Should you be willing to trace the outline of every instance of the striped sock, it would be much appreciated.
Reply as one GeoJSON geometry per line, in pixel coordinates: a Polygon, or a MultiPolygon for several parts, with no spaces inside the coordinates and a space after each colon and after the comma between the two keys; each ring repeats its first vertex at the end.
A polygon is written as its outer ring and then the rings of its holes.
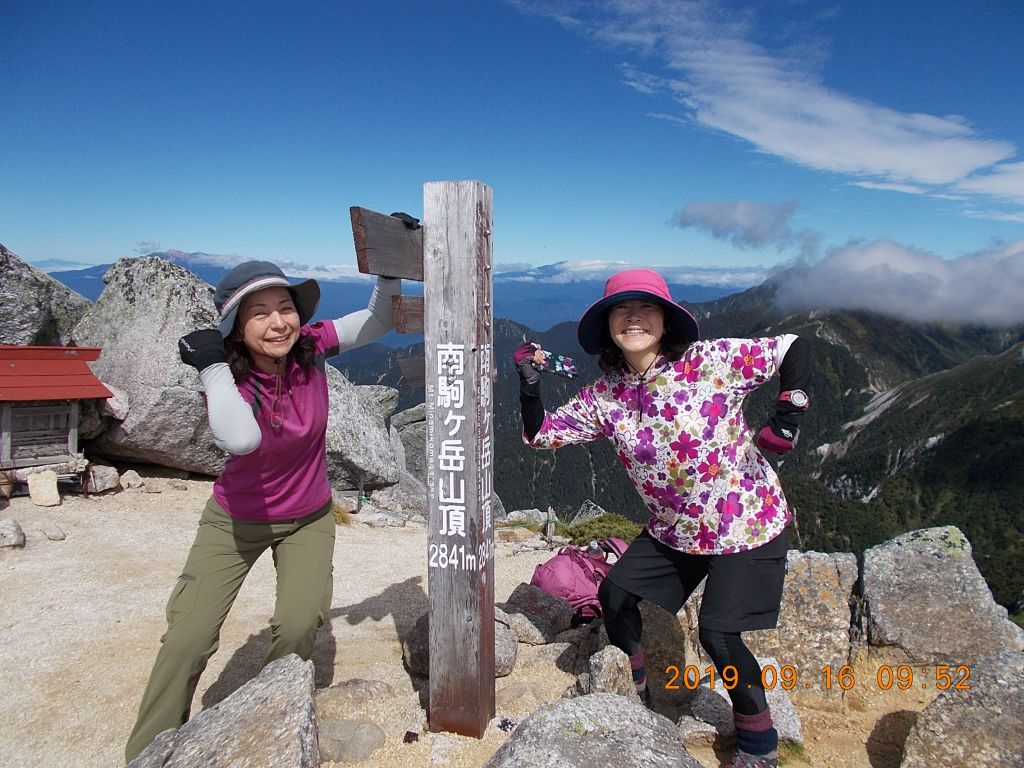
{"type": "Polygon", "coordinates": [[[778,733],[774,726],[770,711],[767,709],[755,715],[744,715],[734,711],[734,722],[736,730],[736,739],[738,748],[750,754],[759,756],[773,757],[777,754],[778,740],[778,733]]]}

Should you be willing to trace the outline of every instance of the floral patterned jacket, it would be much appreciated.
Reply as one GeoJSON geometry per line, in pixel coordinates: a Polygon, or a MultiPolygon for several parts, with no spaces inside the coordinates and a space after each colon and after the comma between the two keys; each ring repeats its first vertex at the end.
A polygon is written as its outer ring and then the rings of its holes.
{"type": "Polygon", "coordinates": [[[781,362],[780,351],[789,347],[781,337],[706,340],[693,343],[678,362],[659,357],[644,378],[637,374],[606,374],[552,413],[545,413],[543,425],[529,445],[538,448],[555,448],[607,438],[613,441],[620,459],[651,514],[647,526],[654,538],[679,551],[697,554],[725,554],[756,548],[779,536],[792,517],[775,472],[755,444],[756,435],[749,430],[742,412],[744,397],[774,376],[781,362]]]}

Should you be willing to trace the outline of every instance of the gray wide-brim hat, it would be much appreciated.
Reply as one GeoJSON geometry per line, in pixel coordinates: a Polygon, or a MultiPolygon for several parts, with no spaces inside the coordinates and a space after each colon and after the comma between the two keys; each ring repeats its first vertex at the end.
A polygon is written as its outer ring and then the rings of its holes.
{"type": "Polygon", "coordinates": [[[234,329],[238,310],[245,296],[268,287],[280,286],[288,288],[293,295],[301,326],[307,324],[315,313],[320,297],[320,289],[316,280],[308,279],[292,284],[280,268],[271,262],[261,261],[249,261],[241,264],[231,269],[218,283],[214,292],[214,303],[219,314],[218,329],[226,339],[234,329]]]}

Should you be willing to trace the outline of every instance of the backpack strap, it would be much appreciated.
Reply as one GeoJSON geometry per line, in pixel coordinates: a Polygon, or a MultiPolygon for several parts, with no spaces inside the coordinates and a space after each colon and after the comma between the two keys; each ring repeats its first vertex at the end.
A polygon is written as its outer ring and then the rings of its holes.
{"type": "Polygon", "coordinates": [[[619,539],[613,538],[607,539],[600,539],[599,544],[603,551],[610,554],[614,554],[617,558],[621,557],[628,545],[622,546],[626,543],[619,539]]]}

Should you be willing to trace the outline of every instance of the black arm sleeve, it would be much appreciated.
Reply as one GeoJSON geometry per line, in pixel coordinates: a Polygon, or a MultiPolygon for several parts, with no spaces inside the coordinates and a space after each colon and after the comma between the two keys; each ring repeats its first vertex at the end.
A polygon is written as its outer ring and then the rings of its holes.
{"type": "MultiPolygon", "coordinates": [[[[798,337],[791,343],[779,368],[780,392],[800,389],[806,393],[810,380],[811,363],[810,354],[810,345],[805,338],[798,337]]],[[[804,411],[788,402],[779,401],[776,405],[774,418],[780,423],[791,428],[798,428],[802,420],[804,411]]]]}
{"type": "Polygon", "coordinates": [[[543,424],[545,409],[540,394],[540,384],[539,380],[529,384],[521,382],[520,399],[524,433],[528,440],[533,440],[543,424]]]}

